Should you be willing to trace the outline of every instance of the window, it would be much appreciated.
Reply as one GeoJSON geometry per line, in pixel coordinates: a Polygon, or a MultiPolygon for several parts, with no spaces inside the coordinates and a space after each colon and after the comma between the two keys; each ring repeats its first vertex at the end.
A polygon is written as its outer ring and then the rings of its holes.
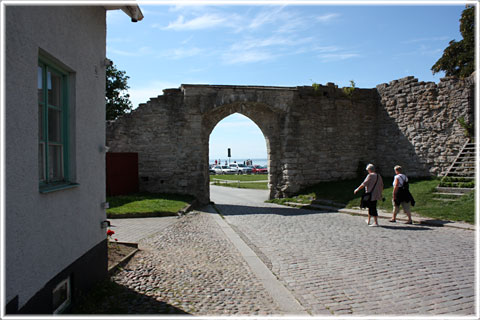
{"type": "Polygon", "coordinates": [[[69,139],[68,120],[68,74],[60,69],[40,59],[38,66],[38,124],[39,130],[38,134],[39,138],[38,159],[40,190],[46,191],[70,184],[69,183],[69,154],[68,143],[69,139]]]}
{"type": "Polygon", "coordinates": [[[52,297],[53,313],[56,314],[62,313],[71,303],[71,294],[70,277],[62,281],[53,289],[52,293],[52,297]]]}

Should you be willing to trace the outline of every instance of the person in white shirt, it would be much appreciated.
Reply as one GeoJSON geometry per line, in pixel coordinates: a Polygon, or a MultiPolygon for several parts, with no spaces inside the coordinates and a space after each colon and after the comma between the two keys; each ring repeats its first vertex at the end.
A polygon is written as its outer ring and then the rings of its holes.
{"type": "Polygon", "coordinates": [[[412,224],[412,220],[411,216],[410,205],[414,205],[413,198],[407,188],[408,184],[408,178],[403,172],[403,168],[397,164],[394,168],[396,174],[394,178],[393,185],[394,186],[392,202],[393,208],[393,216],[390,222],[396,222],[396,217],[400,210],[400,205],[402,206],[404,211],[408,218],[407,224],[412,224]]]}

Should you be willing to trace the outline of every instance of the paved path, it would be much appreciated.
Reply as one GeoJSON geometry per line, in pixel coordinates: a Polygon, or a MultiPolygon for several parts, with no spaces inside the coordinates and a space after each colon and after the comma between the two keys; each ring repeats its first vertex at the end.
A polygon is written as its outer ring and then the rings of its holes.
{"type": "MultiPolygon", "coordinates": [[[[140,240],[139,245],[140,250],[122,270],[112,277],[113,281],[122,286],[129,293],[115,299],[115,303],[119,304],[126,308],[128,314],[149,314],[186,313],[194,315],[275,315],[284,313],[264,287],[261,280],[252,272],[242,255],[228,239],[211,213],[192,213],[177,220],[172,224],[153,234],[140,240]]],[[[151,224],[151,221],[143,220],[145,225],[151,224]]],[[[127,223],[132,221],[125,219],[127,223]]]]}
{"type": "Polygon", "coordinates": [[[111,225],[110,229],[116,232],[112,238],[117,239],[122,242],[132,242],[137,243],[141,240],[156,234],[177,221],[179,217],[171,216],[165,217],[139,218],[109,219],[111,225]]]}
{"type": "Polygon", "coordinates": [[[289,208],[263,202],[267,195],[264,191],[211,186],[211,199],[226,220],[240,235],[310,313],[316,315],[341,315],[345,314],[360,315],[474,315],[475,255],[475,233],[469,230],[415,225],[389,224],[385,221],[381,227],[367,227],[364,217],[352,216],[336,212],[329,213],[289,208]]]}

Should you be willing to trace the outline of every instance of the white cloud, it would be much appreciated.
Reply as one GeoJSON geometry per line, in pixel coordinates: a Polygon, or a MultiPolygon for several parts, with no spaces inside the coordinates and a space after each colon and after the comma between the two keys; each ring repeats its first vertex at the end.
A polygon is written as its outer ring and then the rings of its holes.
{"type": "Polygon", "coordinates": [[[284,6],[280,6],[282,7],[275,7],[273,10],[270,6],[267,10],[264,10],[255,16],[252,20],[248,26],[249,28],[254,29],[258,28],[266,24],[272,23],[276,21],[279,17],[280,12],[283,10],[284,6]]]}
{"type": "Polygon", "coordinates": [[[319,53],[326,52],[336,52],[341,50],[342,49],[336,46],[314,46],[312,50],[312,51],[321,52],[319,53]]]}
{"type": "Polygon", "coordinates": [[[195,30],[206,29],[218,26],[226,21],[225,18],[215,14],[204,14],[204,15],[194,18],[190,20],[185,20],[185,16],[179,16],[175,22],[171,22],[163,29],[180,30],[195,30]]]}
{"type": "Polygon", "coordinates": [[[231,45],[229,49],[222,54],[222,59],[225,64],[237,64],[252,63],[273,60],[281,56],[301,53],[304,52],[311,51],[311,49],[305,49],[299,52],[297,48],[294,51],[290,50],[294,47],[311,43],[315,39],[311,38],[304,38],[282,37],[277,35],[266,38],[258,38],[248,37],[231,45]]]}
{"type": "Polygon", "coordinates": [[[357,57],[361,56],[360,55],[356,53],[348,53],[336,52],[334,53],[327,53],[318,55],[318,56],[322,62],[327,62],[340,61],[349,59],[357,57]]]}
{"type": "Polygon", "coordinates": [[[182,41],[181,42],[182,45],[188,44],[194,37],[192,34],[191,36],[182,41]]]}
{"type": "Polygon", "coordinates": [[[337,14],[338,13],[330,13],[328,14],[327,14],[319,16],[316,17],[316,20],[323,23],[327,23],[330,22],[341,15],[337,14]]]}
{"type": "Polygon", "coordinates": [[[241,50],[239,51],[231,51],[227,52],[222,55],[222,59],[225,64],[237,64],[252,63],[256,62],[272,60],[277,57],[271,53],[267,51],[253,50],[241,50]]]}
{"type": "Polygon", "coordinates": [[[196,56],[204,52],[205,50],[200,48],[194,47],[190,48],[177,48],[169,50],[164,52],[159,55],[160,57],[165,58],[176,60],[196,56]]]}
{"type": "Polygon", "coordinates": [[[315,39],[311,38],[291,38],[276,36],[265,38],[247,38],[244,40],[236,43],[232,45],[230,49],[233,51],[238,50],[248,50],[254,48],[261,48],[277,46],[295,46],[311,42],[315,39]]]}

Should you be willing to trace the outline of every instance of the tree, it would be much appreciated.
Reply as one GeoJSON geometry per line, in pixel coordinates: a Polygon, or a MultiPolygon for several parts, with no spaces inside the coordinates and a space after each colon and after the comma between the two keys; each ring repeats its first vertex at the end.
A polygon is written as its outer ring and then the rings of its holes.
{"type": "Polygon", "coordinates": [[[434,74],[441,71],[445,71],[446,76],[455,76],[463,78],[470,76],[475,69],[475,7],[473,6],[467,7],[462,13],[460,20],[460,29],[463,39],[458,42],[454,40],[450,41],[449,46],[445,49],[441,58],[433,65],[431,69],[434,74]]]}
{"type": "Polygon", "coordinates": [[[119,116],[124,114],[128,112],[132,109],[132,104],[130,100],[130,96],[127,91],[129,87],[127,83],[129,76],[127,76],[125,71],[118,70],[115,65],[111,65],[106,67],[106,120],[114,120],[119,116]]]}

